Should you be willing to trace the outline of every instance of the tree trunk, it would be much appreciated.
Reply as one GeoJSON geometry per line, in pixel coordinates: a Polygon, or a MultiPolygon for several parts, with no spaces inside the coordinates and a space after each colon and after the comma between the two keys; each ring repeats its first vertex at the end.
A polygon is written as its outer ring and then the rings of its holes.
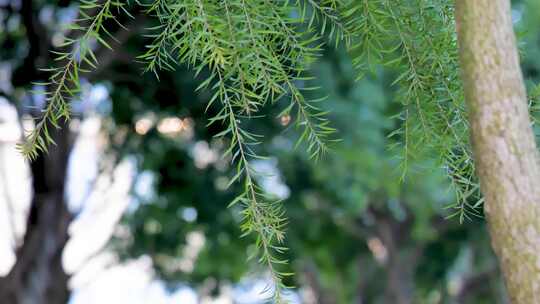
{"type": "Polygon", "coordinates": [[[512,24],[509,0],[456,0],[456,21],[458,36],[460,59],[465,96],[468,108],[474,154],[482,192],[485,198],[485,211],[491,235],[492,245],[499,259],[510,298],[513,303],[540,303],[540,189],[538,185],[540,177],[536,146],[530,122],[525,91],[512,24]]]}
{"type": "Polygon", "coordinates": [[[0,279],[0,302],[14,304],[66,304],[69,296],[68,285],[68,276],[64,271],[62,265],[62,253],[68,238],[68,227],[72,217],[66,206],[64,198],[65,178],[70,145],[68,135],[68,129],[66,125],[62,130],[54,132],[57,145],[52,147],[47,155],[43,154],[31,164],[34,193],[26,225],[26,230],[22,246],[16,249],[16,262],[8,275],[0,279]]]}
{"type": "Polygon", "coordinates": [[[327,289],[322,286],[320,279],[320,275],[316,265],[313,261],[308,261],[303,270],[304,280],[306,285],[310,288],[314,295],[317,304],[336,304],[337,302],[335,295],[332,291],[327,289]]]}
{"type": "Polygon", "coordinates": [[[401,304],[410,304],[414,302],[414,274],[416,266],[417,255],[403,244],[404,235],[410,235],[411,232],[409,226],[410,222],[401,223],[397,221],[391,216],[377,216],[376,224],[377,234],[385,247],[387,252],[387,257],[385,263],[387,277],[386,282],[385,298],[384,303],[401,304]]]}
{"type": "MultiPolygon", "coordinates": [[[[34,161],[30,164],[32,174],[33,196],[26,224],[26,230],[23,242],[20,247],[16,249],[16,261],[8,275],[0,278],[0,303],[19,304],[66,304],[69,298],[68,281],[69,277],[62,268],[62,253],[68,238],[68,227],[72,220],[72,215],[67,208],[64,195],[65,191],[65,179],[69,153],[72,146],[68,125],[63,125],[59,131],[50,125],[49,129],[57,144],[50,147],[49,153],[43,153],[34,161]]],[[[40,72],[38,67],[48,67],[53,60],[48,53],[52,48],[46,29],[39,21],[38,15],[42,5],[37,6],[36,1],[28,0],[22,0],[20,7],[20,15],[25,28],[29,49],[22,66],[16,70],[12,76],[12,84],[17,87],[28,87],[32,81],[41,81],[48,78],[47,72],[40,72]]],[[[70,1],[63,0],[58,2],[58,6],[67,6],[70,1]]],[[[42,113],[38,111],[33,115],[39,118],[42,113]]]]}

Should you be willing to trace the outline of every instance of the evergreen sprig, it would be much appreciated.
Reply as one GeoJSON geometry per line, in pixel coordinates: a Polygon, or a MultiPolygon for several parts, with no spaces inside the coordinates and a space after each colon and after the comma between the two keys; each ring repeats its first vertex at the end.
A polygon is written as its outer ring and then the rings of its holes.
{"type": "Polygon", "coordinates": [[[109,19],[116,20],[112,10],[123,11],[129,14],[125,8],[126,4],[118,0],[107,0],[102,3],[96,0],[82,0],[80,7],[80,18],[68,28],[76,36],[78,31],[83,34],[76,38],[65,37],[60,47],[68,51],[52,51],[56,61],[64,63],[59,67],[46,68],[42,70],[51,74],[48,82],[35,84],[49,88],[45,94],[46,106],[42,113],[41,117],[36,123],[34,128],[26,138],[26,141],[18,146],[23,155],[30,159],[35,159],[40,153],[48,151],[48,146],[55,143],[50,132],[50,127],[59,128],[60,119],[68,120],[70,116],[70,99],[80,92],[80,81],[79,74],[96,68],[99,63],[92,46],[96,41],[108,49],[112,49],[102,36],[106,35],[114,39],[104,26],[104,22],[109,19]],[[88,15],[89,11],[96,12],[93,16],[88,15]]]}
{"type": "Polygon", "coordinates": [[[360,1],[362,17],[359,17],[359,33],[352,53],[355,57],[354,62],[361,74],[379,64],[394,68],[399,73],[392,83],[398,88],[397,98],[403,106],[401,113],[395,116],[402,126],[389,135],[398,139],[392,147],[398,147],[401,154],[402,179],[406,178],[409,167],[410,160],[427,151],[439,154],[440,164],[447,172],[456,196],[456,203],[449,206],[453,211],[451,215],[459,217],[460,221],[480,214],[478,210],[482,202],[478,185],[474,172],[474,166],[468,138],[468,127],[458,65],[457,46],[453,13],[453,2],[446,0],[422,1],[403,1],[375,0],[377,1],[360,1]]]}
{"type": "MultiPolygon", "coordinates": [[[[245,234],[255,233],[259,250],[259,260],[267,266],[275,286],[275,301],[281,301],[282,278],[285,274],[275,267],[286,262],[276,257],[285,250],[283,246],[285,218],[281,203],[268,197],[255,181],[256,173],[249,160],[261,158],[254,150],[261,137],[240,126],[243,120],[255,117],[264,105],[288,99],[288,103],[281,113],[282,116],[295,114],[295,123],[302,131],[298,142],[306,142],[306,150],[312,158],[318,158],[328,150],[327,143],[335,132],[317,103],[323,99],[307,99],[303,91],[316,89],[304,85],[310,78],[306,74],[307,68],[321,52],[324,34],[337,42],[344,40],[349,46],[353,36],[354,24],[352,1],[287,1],[217,0],[156,0],[149,4],[142,4],[145,13],[156,18],[158,25],[149,29],[148,37],[151,41],[138,59],[146,65],[145,69],[158,75],[160,70],[173,70],[177,64],[188,64],[198,75],[203,70],[211,72],[198,89],[207,89],[215,92],[206,107],[214,105],[220,108],[219,114],[210,119],[210,123],[222,123],[226,129],[216,136],[228,138],[230,145],[225,154],[230,156],[237,169],[230,183],[242,181],[245,189],[231,204],[241,203],[244,208],[242,229],[245,234]]],[[[81,34],[75,38],[66,38],[62,48],[67,50],[55,53],[61,65],[47,70],[52,75],[48,82],[41,84],[48,88],[46,95],[47,105],[34,129],[19,148],[26,157],[33,159],[41,152],[45,152],[54,141],[49,131],[50,126],[58,128],[60,119],[70,119],[70,101],[79,91],[79,74],[98,67],[98,59],[94,53],[96,42],[111,49],[103,37],[114,38],[104,26],[106,20],[116,20],[115,11],[128,13],[125,2],[118,0],[82,0],[80,17],[71,28],[72,32],[81,34]]]]}
{"type": "MultiPolygon", "coordinates": [[[[176,63],[188,64],[197,74],[206,69],[210,74],[197,89],[207,88],[215,92],[206,107],[219,105],[220,110],[216,116],[210,119],[210,123],[221,123],[226,129],[215,136],[229,138],[229,147],[224,154],[229,155],[236,167],[236,174],[231,178],[230,183],[241,181],[244,185],[244,190],[230,205],[242,204],[243,223],[241,227],[245,235],[252,234],[256,235],[259,261],[267,266],[274,284],[274,301],[281,301],[282,278],[285,274],[278,269],[279,265],[287,262],[278,257],[286,249],[283,245],[285,218],[281,203],[266,196],[255,180],[256,173],[249,160],[262,158],[255,149],[262,137],[242,127],[241,122],[246,119],[254,118],[263,106],[284,99],[290,99],[289,103],[282,111],[280,116],[295,114],[296,124],[302,131],[298,142],[306,142],[308,154],[313,158],[318,158],[328,150],[327,142],[332,140],[333,129],[325,117],[326,113],[316,105],[321,99],[313,100],[307,99],[302,91],[315,89],[302,86],[309,78],[304,72],[321,50],[321,34],[326,30],[316,31],[316,11],[311,11],[310,23],[306,23],[306,11],[300,15],[298,11],[301,7],[299,2],[293,4],[288,2],[235,0],[210,1],[198,0],[183,1],[159,0],[150,5],[146,11],[156,16],[160,24],[150,30],[155,33],[148,36],[154,40],[147,47],[147,51],[138,58],[146,63],[147,70],[156,73],[162,69],[173,69],[176,63]]],[[[337,27],[338,18],[333,18],[329,23],[337,27]]],[[[331,30],[330,36],[343,32],[331,30]]],[[[344,34],[338,34],[337,39],[345,38],[344,34]]],[[[328,16],[320,18],[326,24],[328,16]]],[[[325,5],[324,12],[332,12],[325,5]]]]}

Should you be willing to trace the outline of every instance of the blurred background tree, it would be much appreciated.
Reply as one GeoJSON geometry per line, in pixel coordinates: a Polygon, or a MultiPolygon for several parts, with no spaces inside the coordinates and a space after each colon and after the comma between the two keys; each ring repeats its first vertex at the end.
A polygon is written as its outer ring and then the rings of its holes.
{"type": "MultiPolygon", "coordinates": [[[[295,275],[286,279],[307,303],[506,303],[503,287],[482,219],[472,219],[461,224],[457,219],[445,219],[456,199],[443,168],[436,170],[437,155],[426,152],[411,160],[407,177],[402,182],[396,150],[387,148],[400,139],[391,136],[403,121],[389,118],[401,112],[404,106],[394,101],[400,93],[392,83],[401,68],[376,66],[358,82],[351,59],[343,49],[324,48],[323,57],[308,70],[315,78],[312,83],[322,88],[314,94],[329,96],[320,106],[331,111],[329,117],[342,140],[323,161],[313,162],[302,148],[294,149],[297,130],[290,125],[293,118],[270,107],[263,108],[264,117],[249,120],[250,128],[266,135],[267,140],[258,148],[272,158],[254,162],[259,171],[269,173],[258,181],[265,191],[284,201],[287,218],[287,267],[295,275]]],[[[218,124],[207,127],[208,118],[219,112],[215,106],[204,111],[211,92],[195,90],[205,78],[204,71],[198,77],[184,65],[171,72],[159,72],[159,82],[150,74],[142,74],[143,65],[133,63],[147,39],[140,34],[153,23],[133,10],[134,19],[120,20],[131,30],[127,31],[111,22],[111,30],[118,41],[109,42],[116,49],[113,53],[100,46],[96,52],[100,64],[97,70],[85,76],[89,86],[98,84],[107,89],[111,101],[74,109],[81,122],[97,113],[101,120],[105,153],[100,156],[100,174],[110,174],[122,161],[129,160],[137,165],[131,193],[133,199],[117,229],[112,246],[124,260],[144,255],[151,257],[157,275],[172,289],[187,283],[202,295],[216,295],[232,284],[268,279],[264,268],[248,258],[255,251],[251,238],[241,238],[239,207],[226,208],[239,190],[237,185],[226,188],[235,170],[228,160],[220,157],[228,143],[213,137],[224,129],[218,124]]],[[[0,297],[11,303],[66,303],[69,297],[68,278],[60,258],[69,237],[68,227],[81,211],[67,208],[66,187],[69,155],[77,134],[75,127],[65,127],[53,135],[57,144],[48,154],[31,163],[33,198],[28,212],[24,236],[14,243],[17,261],[6,276],[0,279],[0,297]]],[[[58,47],[61,24],[74,18],[77,4],[71,1],[23,1],[0,1],[1,15],[0,94],[16,107],[20,121],[28,115],[38,117],[44,102],[30,91],[44,89],[31,83],[46,80],[49,73],[38,69],[55,65],[48,50],[58,47]]],[[[537,83],[540,69],[540,31],[538,1],[514,1],[514,21],[521,36],[524,74],[531,83],[537,83]]],[[[4,181],[12,174],[2,167],[4,181]]]]}

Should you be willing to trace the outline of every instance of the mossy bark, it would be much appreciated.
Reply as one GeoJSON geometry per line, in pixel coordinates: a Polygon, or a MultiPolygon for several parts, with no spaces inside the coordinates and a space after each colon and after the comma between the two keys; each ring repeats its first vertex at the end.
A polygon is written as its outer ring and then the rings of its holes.
{"type": "Polygon", "coordinates": [[[498,256],[505,279],[509,297],[513,303],[540,303],[540,172],[537,149],[529,117],[526,96],[512,24],[509,0],[456,0],[456,20],[462,76],[469,117],[475,161],[485,203],[484,207],[490,231],[493,248],[498,256]]]}

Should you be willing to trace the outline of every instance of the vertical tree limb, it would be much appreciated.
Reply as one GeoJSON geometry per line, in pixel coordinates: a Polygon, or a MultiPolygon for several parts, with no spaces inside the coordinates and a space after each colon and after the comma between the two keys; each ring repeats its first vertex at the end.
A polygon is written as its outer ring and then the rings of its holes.
{"type": "Polygon", "coordinates": [[[540,303],[540,169],[538,163],[537,149],[529,117],[526,96],[512,24],[510,0],[456,0],[456,21],[458,36],[460,59],[466,101],[468,107],[474,155],[482,192],[485,197],[485,211],[490,231],[493,246],[501,264],[510,298],[513,303],[540,303]]]}
{"type": "Polygon", "coordinates": [[[0,277],[0,302],[17,304],[36,303],[59,304],[66,303],[69,297],[68,282],[69,276],[64,270],[62,264],[62,252],[69,237],[68,228],[73,218],[66,205],[64,196],[65,188],[65,176],[67,171],[68,157],[72,146],[68,126],[61,129],[50,128],[57,144],[47,155],[41,155],[31,164],[32,182],[34,192],[26,224],[26,230],[23,242],[20,247],[16,249],[16,262],[6,277],[0,277]]]}

